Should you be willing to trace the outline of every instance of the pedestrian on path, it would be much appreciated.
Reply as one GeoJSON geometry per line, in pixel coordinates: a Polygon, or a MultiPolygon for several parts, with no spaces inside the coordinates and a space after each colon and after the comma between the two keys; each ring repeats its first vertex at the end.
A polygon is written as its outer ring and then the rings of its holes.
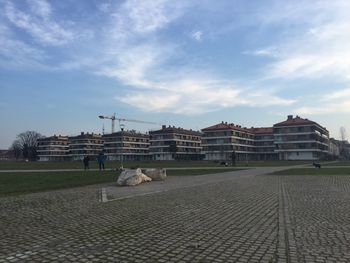
{"type": "Polygon", "coordinates": [[[97,161],[99,165],[99,170],[102,171],[100,170],[105,170],[105,165],[106,157],[102,151],[98,156],[97,159],[97,161]]]}
{"type": "Polygon", "coordinates": [[[89,170],[89,160],[90,162],[89,156],[85,155],[87,156],[84,156],[83,161],[84,166],[84,170],[89,170]]]}

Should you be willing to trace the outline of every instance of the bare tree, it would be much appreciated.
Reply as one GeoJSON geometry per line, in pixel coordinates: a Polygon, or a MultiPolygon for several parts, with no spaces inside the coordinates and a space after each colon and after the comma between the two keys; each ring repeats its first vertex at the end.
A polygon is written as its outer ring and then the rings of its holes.
{"type": "Polygon", "coordinates": [[[37,154],[37,141],[38,139],[43,137],[41,134],[35,131],[27,131],[17,135],[16,139],[13,143],[11,147],[11,150],[13,150],[17,159],[21,157],[22,157],[29,160],[36,160],[37,154]]]}
{"type": "Polygon", "coordinates": [[[346,130],[345,127],[340,127],[340,137],[342,141],[345,141],[347,138],[346,130]]]}

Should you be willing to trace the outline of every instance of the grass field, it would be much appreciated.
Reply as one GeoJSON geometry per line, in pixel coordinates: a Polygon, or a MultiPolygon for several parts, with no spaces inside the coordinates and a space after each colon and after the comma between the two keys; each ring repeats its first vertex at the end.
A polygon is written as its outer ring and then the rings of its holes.
{"type": "Polygon", "coordinates": [[[0,173],[0,196],[4,196],[9,195],[43,191],[64,188],[68,188],[86,185],[102,183],[106,182],[110,182],[116,179],[116,172],[102,172],[104,173],[96,172],[52,172],[28,173],[22,172],[20,173],[0,173]]]}
{"type": "Polygon", "coordinates": [[[325,163],[324,166],[350,166],[350,161],[348,160],[346,161],[338,161],[329,163],[325,163]]]}
{"type": "Polygon", "coordinates": [[[314,168],[298,168],[290,169],[282,171],[271,173],[273,175],[350,175],[350,167],[348,168],[320,168],[322,169],[314,168]]]}
{"type": "MultiPolygon", "coordinates": [[[[19,170],[62,169],[83,169],[83,163],[78,161],[56,162],[34,162],[12,161],[0,161],[0,170],[19,170]]],[[[220,163],[212,161],[151,161],[147,162],[124,162],[124,168],[137,167],[148,168],[152,167],[157,168],[165,168],[188,167],[224,167],[220,163]]],[[[312,162],[304,161],[268,161],[264,162],[237,162],[236,166],[244,167],[273,166],[289,166],[303,164],[308,164],[312,162]]],[[[106,161],[106,168],[117,168],[121,166],[120,162],[114,161],[106,161]]],[[[90,164],[90,168],[98,168],[97,162],[93,161],[90,164]]]]}
{"type": "MultiPolygon", "coordinates": [[[[110,171],[99,172],[95,171],[79,172],[73,172],[22,172],[0,173],[0,196],[16,195],[21,194],[36,192],[65,188],[69,188],[81,186],[115,181],[119,175],[119,173],[110,171]]],[[[190,169],[186,170],[168,170],[167,172],[168,176],[181,176],[196,175],[211,174],[236,170],[239,169],[194,169],[196,170],[190,169]]]]}

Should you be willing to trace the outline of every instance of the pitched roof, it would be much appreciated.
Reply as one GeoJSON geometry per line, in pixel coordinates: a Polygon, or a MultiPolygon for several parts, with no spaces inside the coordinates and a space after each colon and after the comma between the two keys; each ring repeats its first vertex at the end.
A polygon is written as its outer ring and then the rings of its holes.
{"type": "Polygon", "coordinates": [[[101,139],[102,137],[102,135],[93,133],[87,133],[81,132],[81,134],[79,135],[73,136],[69,136],[70,141],[72,139],[84,139],[88,138],[93,139],[101,139]]]}
{"type": "Polygon", "coordinates": [[[143,137],[147,138],[150,136],[147,134],[143,134],[145,133],[138,132],[131,130],[127,130],[125,131],[118,131],[113,133],[107,134],[102,135],[102,138],[115,137],[122,136],[139,137],[143,137]]]}
{"type": "Polygon", "coordinates": [[[222,130],[233,130],[245,132],[251,132],[250,130],[245,127],[242,127],[238,125],[233,124],[233,123],[222,122],[220,123],[215,125],[202,129],[202,131],[222,130]]]}
{"type": "Polygon", "coordinates": [[[302,117],[296,116],[294,119],[292,115],[289,115],[287,120],[273,125],[275,126],[273,127],[278,126],[287,126],[304,125],[316,124],[319,125],[315,122],[307,119],[300,118],[302,117]]]}
{"type": "Polygon", "coordinates": [[[149,131],[149,134],[156,134],[173,133],[184,134],[197,136],[201,136],[201,133],[198,131],[189,130],[178,127],[172,126],[167,126],[169,127],[163,126],[162,129],[153,131],[149,131]]]}

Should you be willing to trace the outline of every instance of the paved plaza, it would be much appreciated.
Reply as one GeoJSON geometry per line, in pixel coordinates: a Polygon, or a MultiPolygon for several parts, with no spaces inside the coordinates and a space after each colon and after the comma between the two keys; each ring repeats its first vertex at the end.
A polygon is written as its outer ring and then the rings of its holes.
{"type": "Polygon", "coordinates": [[[0,262],[165,262],[200,262],[204,263],[219,262],[350,262],[350,176],[275,176],[263,174],[283,168],[262,168],[211,175],[184,177],[170,177],[164,182],[153,182],[134,187],[117,187],[113,184],[108,184],[4,198],[0,198],[0,262]]]}

